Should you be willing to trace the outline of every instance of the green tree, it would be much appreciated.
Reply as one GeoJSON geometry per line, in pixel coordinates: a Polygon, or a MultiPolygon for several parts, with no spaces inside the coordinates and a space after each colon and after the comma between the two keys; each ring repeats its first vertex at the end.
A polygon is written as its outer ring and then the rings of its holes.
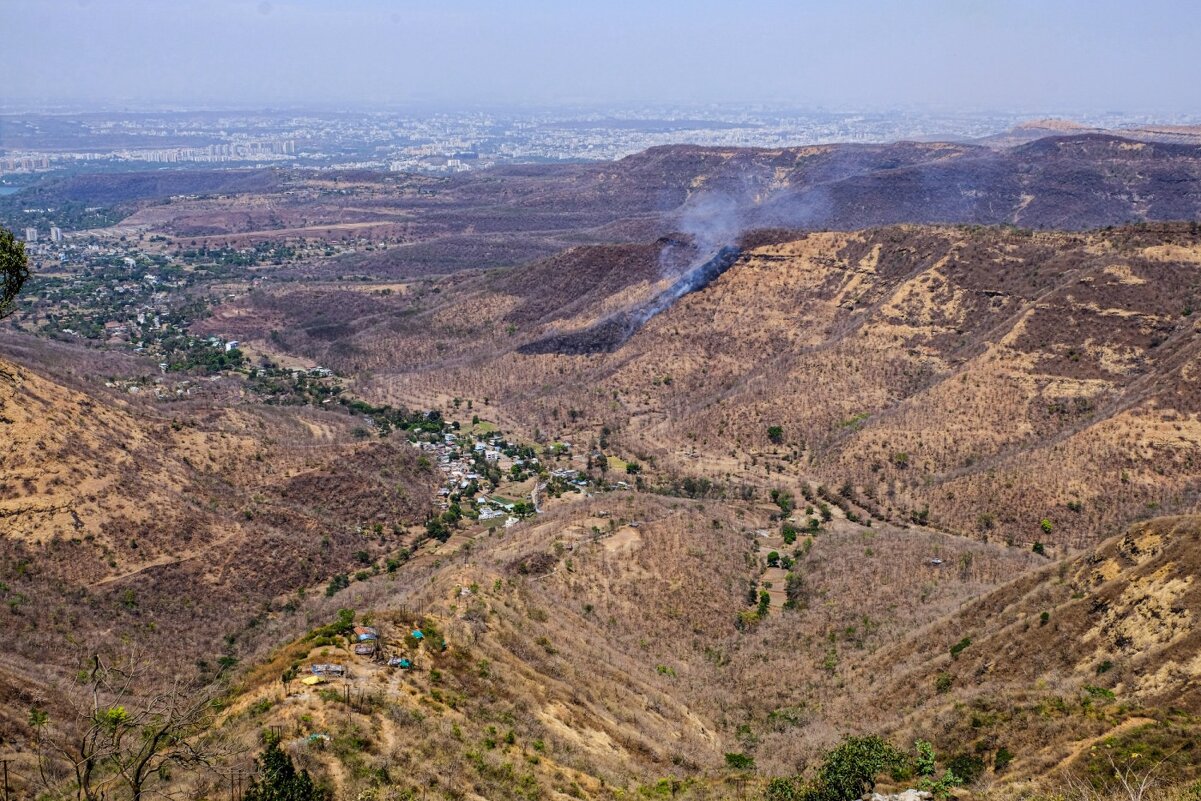
{"type": "Polygon", "coordinates": [[[786,601],[785,606],[791,610],[805,604],[807,600],[807,594],[803,579],[800,574],[793,572],[789,572],[786,577],[785,588],[786,601]]]}
{"type": "Polygon", "coordinates": [[[0,286],[0,319],[12,314],[15,309],[16,298],[30,274],[24,244],[17,239],[11,231],[0,226],[0,278],[3,282],[0,286]]]}
{"type": "Polygon", "coordinates": [[[851,801],[874,789],[877,775],[904,764],[904,755],[880,737],[875,735],[862,737],[847,737],[826,756],[805,796],[806,801],[851,801]]]}
{"type": "Polygon", "coordinates": [[[744,753],[726,753],[725,758],[726,766],[733,770],[740,771],[746,771],[753,770],[755,766],[755,762],[754,758],[744,753]]]}
{"type": "Polygon", "coordinates": [[[961,784],[970,785],[976,782],[984,772],[986,768],[984,761],[980,756],[975,754],[964,753],[954,756],[947,764],[948,772],[961,780],[961,784]]]}
{"type": "Polygon", "coordinates": [[[259,771],[243,798],[243,801],[327,801],[330,797],[326,790],[315,785],[306,769],[297,771],[290,756],[281,750],[277,738],[269,738],[262,756],[256,760],[259,771]]]}
{"type": "Polygon", "coordinates": [[[327,586],[325,593],[327,597],[331,597],[343,589],[349,587],[349,575],[344,573],[334,575],[327,586]]]}
{"type": "Polygon", "coordinates": [[[429,536],[442,542],[446,542],[451,536],[451,531],[445,522],[439,517],[434,517],[427,521],[426,526],[426,531],[429,536]]]}
{"type": "Polygon", "coordinates": [[[782,427],[778,425],[775,425],[768,427],[767,432],[768,439],[774,444],[782,444],[784,440],[784,432],[782,427]]]}
{"type": "Polygon", "coordinates": [[[760,617],[764,617],[768,614],[771,600],[769,592],[766,590],[760,590],[758,598],[758,606],[757,610],[760,617]]]}
{"type": "Polygon", "coordinates": [[[930,742],[923,740],[917,740],[915,743],[916,755],[914,762],[914,773],[918,776],[932,776],[936,771],[936,758],[933,746],[930,742]]]}
{"type": "Polygon", "coordinates": [[[804,797],[803,785],[799,778],[783,777],[777,777],[770,780],[764,792],[764,801],[801,801],[804,797]]]}
{"type": "Polygon", "coordinates": [[[936,799],[943,801],[951,796],[951,789],[964,784],[963,780],[948,768],[942,776],[936,779],[932,777],[925,777],[919,784],[920,789],[927,791],[936,799]]]}

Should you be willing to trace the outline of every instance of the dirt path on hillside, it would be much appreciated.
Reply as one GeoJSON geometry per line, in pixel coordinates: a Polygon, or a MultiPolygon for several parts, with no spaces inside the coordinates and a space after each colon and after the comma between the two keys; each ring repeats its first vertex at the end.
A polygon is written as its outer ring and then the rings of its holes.
{"type": "MultiPolygon", "coordinates": [[[[105,577],[89,584],[90,588],[99,588],[137,575],[151,569],[171,565],[179,564],[198,558],[231,541],[234,536],[232,532],[225,535],[206,544],[202,547],[171,554],[165,554],[123,572],[105,577]]],[[[222,565],[222,571],[228,562],[228,558],[222,565]]]]}
{"type": "Polygon", "coordinates": [[[1146,725],[1156,723],[1156,719],[1144,717],[1133,717],[1122,722],[1101,734],[1072,744],[1069,753],[1054,766],[1053,771],[1065,771],[1074,760],[1101,741],[1146,725]]]}

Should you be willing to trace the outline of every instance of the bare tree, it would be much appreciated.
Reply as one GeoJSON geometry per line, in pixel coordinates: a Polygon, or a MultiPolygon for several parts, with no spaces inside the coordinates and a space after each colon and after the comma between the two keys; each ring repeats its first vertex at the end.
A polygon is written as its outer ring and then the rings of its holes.
{"type": "MultiPolygon", "coordinates": [[[[56,763],[67,766],[67,776],[73,775],[77,801],[100,801],[122,787],[132,801],[141,801],[152,790],[164,798],[173,795],[171,768],[190,770],[213,766],[227,751],[214,732],[219,685],[176,677],[156,687],[143,660],[131,653],[115,659],[93,654],[73,685],[63,689],[71,712],[61,726],[51,726],[43,714],[38,739],[42,764],[56,763]]],[[[47,789],[64,789],[54,779],[56,770],[41,770],[42,780],[47,789]]]]}
{"type": "Polygon", "coordinates": [[[1105,754],[1112,778],[1103,788],[1097,788],[1087,779],[1071,773],[1065,774],[1065,781],[1070,795],[1079,801],[1100,801],[1107,798],[1117,797],[1123,801],[1145,801],[1161,784],[1157,775],[1162,767],[1166,764],[1179,752],[1180,747],[1158,760],[1142,759],[1139,754],[1135,754],[1123,764],[1119,763],[1107,747],[1105,754]]]}

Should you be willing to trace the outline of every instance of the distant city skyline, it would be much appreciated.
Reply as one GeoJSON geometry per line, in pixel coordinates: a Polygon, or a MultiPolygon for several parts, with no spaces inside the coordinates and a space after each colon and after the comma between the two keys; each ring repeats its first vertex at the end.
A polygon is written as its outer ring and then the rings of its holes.
{"type": "Polygon", "coordinates": [[[439,3],[383,0],[4,0],[5,47],[0,53],[0,69],[6,77],[4,107],[188,107],[305,106],[364,108],[410,104],[467,106],[761,103],[842,109],[927,108],[1065,114],[1116,112],[1169,116],[1194,114],[1201,105],[1201,61],[1196,55],[1201,18],[1185,0],[1148,0],[1136,6],[1114,0],[964,0],[819,2],[682,0],[555,3],[544,0],[448,0],[439,3]]]}
{"type": "MultiPolygon", "coordinates": [[[[997,133],[1021,121],[1014,115],[949,113],[944,115],[898,112],[868,113],[794,112],[721,111],[711,106],[690,110],[650,105],[599,112],[578,110],[499,113],[465,110],[454,112],[311,112],[227,111],[139,112],[105,111],[0,114],[0,178],[67,170],[103,171],[137,163],[158,165],[207,164],[294,164],[316,168],[361,168],[441,174],[484,168],[501,163],[615,159],[659,145],[686,143],[731,147],[779,147],[826,142],[883,142],[911,138],[973,139],[997,133]]],[[[1107,116],[1094,122],[1111,126],[1127,120],[1107,116]]]]}

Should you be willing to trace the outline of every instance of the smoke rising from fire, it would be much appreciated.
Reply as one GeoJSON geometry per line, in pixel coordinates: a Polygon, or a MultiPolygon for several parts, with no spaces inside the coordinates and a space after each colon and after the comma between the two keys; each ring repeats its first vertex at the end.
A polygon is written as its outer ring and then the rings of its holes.
{"type": "Polygon", "coordinates": [[[741,253],[738,243],[743,234],[751,230],[766,228],[806,228],[822,221],[830,208],[822,187],[798,192],[784,184],[774,184],[770,174],[744,172],[733,179],[724,179],[721,186],[699,191],[688,198],[670,217],[672,226],[678,235],[667,238],[659,254],[660,276],[668,285],[650,299],[636,306],[612,314],[583,330],[565,334],[554,334],[520,347],[519,352],[587,354],[614,351],[649,321],[687,295],[705,288],[735,264],[741,253]]]}

